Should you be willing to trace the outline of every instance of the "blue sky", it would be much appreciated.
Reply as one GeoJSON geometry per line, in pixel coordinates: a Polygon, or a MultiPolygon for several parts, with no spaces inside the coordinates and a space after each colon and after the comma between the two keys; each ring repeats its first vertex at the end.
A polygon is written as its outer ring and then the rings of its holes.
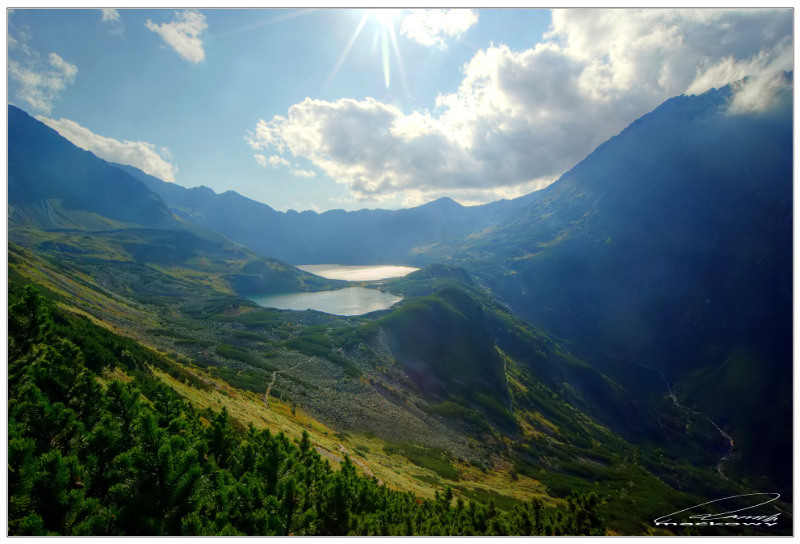
{"type": "Polygon", "coordinates": [[[220,193],[231,189],[281,210],[387,208],[414,206],[445,195],[469,205],[518,196],[549,184],[612,135],[671,96],[701,92],[752,76],[737,92],[736,109],[744,112],[766,107],[783,71],[793,69],[792,10],[538,10],[534,9],[368,10],[81,9],[77,10],[19,9],[8,12],[8,100],[104,159],[131,164],[161,178],[188,187],[205,185],[220,193]]]}

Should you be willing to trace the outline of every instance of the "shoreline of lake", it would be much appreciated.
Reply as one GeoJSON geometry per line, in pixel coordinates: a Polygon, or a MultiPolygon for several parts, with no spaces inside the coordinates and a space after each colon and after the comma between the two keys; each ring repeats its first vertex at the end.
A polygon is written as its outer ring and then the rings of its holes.
{"type": "MultiPolygon", "coordinates": [[[[355,286],[327,291],[286,293],[263,295],[251,295],[246,297],[262,307],[298,311],[313,310],[334,315],[356,316],[386,309],[401,301],[402,297],[363,286],[355,286]]],[[[343,280],[351,282],[370,282],[401,277],[419,269],[405,266],[385,265],[352,265],[319,264],[315,265],[297,265],[298,269],[329,279],[343,280]]]]}
{"type": "Polygon", "coordinates": [[[328,291],[287,293],[274,295],[252,295],[247,297],[261,306],[275,309],[300,311],[313,310],[334,315],[355,316],[386,309],[401,301],[402,297],[363,287],[347,287],[347,288],[328,291]]]}

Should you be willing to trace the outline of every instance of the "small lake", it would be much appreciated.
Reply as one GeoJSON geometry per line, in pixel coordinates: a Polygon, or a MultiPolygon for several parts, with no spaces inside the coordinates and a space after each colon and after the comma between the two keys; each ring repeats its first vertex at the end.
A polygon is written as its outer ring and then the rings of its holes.
{"type": "Polygon", "coordinates": [[[418,268],[390,265],[348,265],[326,264],[318,264],[314,265],[297,265],[296,268],[329,279],[352,281],[373,281],[401,277],[418,270],[418,268]]]}
{"type": "MultiPolygon", "coordinates": [[[[355,316],[386,309],[400,301],[402,297],[363,287],[350,287],[331,291],[286,293],[275,295],[254,295],[247,297],[263,307],[298,311],[313,310],[336,315],[355,316]]],[[[358,266],[354,265],[318,264],[320,265],[298,265],[298,269],[329,279],[352,281],[374,281],[404,276],[419,269],[403,266],[381,265],[358,266]]]]}
{"type": "Polygon", "coordinates": [[[350,287],[331,291],[286,293],[285,294],[260,296],[256,295],[247,297],[263,307],[290,310],[314,310],[335,315],[354,316],[385,309],[400,301],[403,298],[373,289],[358,287],[350,287]]]}

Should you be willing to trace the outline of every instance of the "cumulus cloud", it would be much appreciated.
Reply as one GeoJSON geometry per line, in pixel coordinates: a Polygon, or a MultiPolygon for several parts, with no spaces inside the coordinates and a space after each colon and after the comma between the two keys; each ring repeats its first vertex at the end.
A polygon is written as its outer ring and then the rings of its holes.
{"type": "Polygon", "coordinates": [[[783,72],[769,73],[755,77],[749,77],[733,85],[734,95],[728,110],[729,114],[738,114],[762,112],[771,108],[781,99],[792,98],[792,83],[784,71],[783,72]]]}
{"type": "Polygon", "coordinates": [[[40,115],[35,118],[51,127],[78,147],[90,151],[104,160],[136,167],[148,174],[169,182],[175,182],[174,176],[177,171],[177,167],[166,160],[163,156],[169,156],[168,150],[161,148],[161,152],[157,151],[155,145],[145,142],[120,141],[95,134],[88,129],[71,120],[65,119],[54,120],[40,115]]]}
{"type": "Polygon", "coordinates": [[[458,36],[476,24],[478,20],[477,12],[467,9],[415,9],[403,18],[400,28],[400,33],[412,40],[427,46],[434,46],[444,49],[446,45],[446,40],[458,36]]]}
{"type": "MultiPolygon", "coordinates": [[[[57,54],[52,52],[48,56],[46,61],[34,52],[28,51],[25,60],[8,60],[8,72],[10,79],[18,85],[16,96],[37,110],[48,114],[52,109],[55,101],[66,87],[75,81],[78,70],[76,66],[66,61],[57,54]]],[[[22,48],[21,44],[14,47],[22,48]]]]}
{"type": "Polygon", "coordinates": [[[156,24],[148,19],[145,26],[150,30],[155,32],[183,58],[188,61],[198,63],[204,59],[204,51],[201,36],[207,27],[205,16],[196,10],[186,10],[179,12],[175,12],[175,19],[168,23],[156,24]]]}
{"type": "Polygon", "coordinates": [[[537,46],[520,52],[499,44],[477,52],[463,68],[463,80],[456,91],[438,96],[434,110],[405,113],[396,107],[373,99],[325,101],[308,99],[290,107],[287,114],[260,121],[247,140],[255,150],[304,157],[336,181],[347,186],[356,199],[378,201],[400,196],[409,201],[460,195],[469,202],[489,201],[501,195],[511,196],[550,183],[611,136],[670,97],[684,93],[697,93],[756,75],[736,88],[731,108],[746,111],[769,106],[772,94],[788,84],[779,75],[793,67],[792,10],[587,10],[554,10],[551,27],[537,46]]]}

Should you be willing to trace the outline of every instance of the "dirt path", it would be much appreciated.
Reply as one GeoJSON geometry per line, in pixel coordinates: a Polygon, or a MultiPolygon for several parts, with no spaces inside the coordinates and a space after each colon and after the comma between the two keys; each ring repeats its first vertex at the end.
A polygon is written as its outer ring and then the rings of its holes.
{"type": "Polygon", "coordinates": [[[304,360],[299,362],[290,368],[282,369],[277,370],[272,372],[272,378],[265,392],[263,399],[265,404],[268,409],[269,407],[269,396],[272,388],[276,380],[278,373],[287,372],[293,370],[302,364],[307,361],[304,360]]]}

